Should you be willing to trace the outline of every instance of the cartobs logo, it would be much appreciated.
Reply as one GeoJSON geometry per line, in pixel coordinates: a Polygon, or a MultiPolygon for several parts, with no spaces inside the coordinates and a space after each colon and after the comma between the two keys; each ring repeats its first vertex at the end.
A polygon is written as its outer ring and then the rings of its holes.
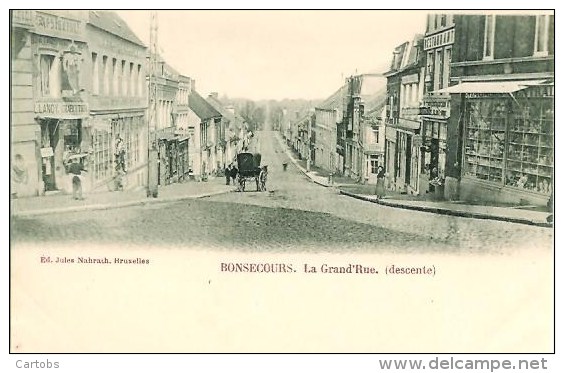
{"type": "Polygon", "coordinates": [[[16,367],[18,368],[22,368],[26,369],[33,368],[47,369],[52,368],[59,368],[59,362],[52,362],[48,360],[46,361],[31,361],[17,360],[16,363],[16,367]]]}

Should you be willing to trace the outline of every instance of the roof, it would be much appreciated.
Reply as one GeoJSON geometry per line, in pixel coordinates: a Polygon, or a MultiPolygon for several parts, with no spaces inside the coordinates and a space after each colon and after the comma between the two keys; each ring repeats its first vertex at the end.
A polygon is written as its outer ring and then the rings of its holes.
{"type": "Polygon", "coordinates": [[[221,117],[221,113],[217,111],[214,107],[195,91],[192,91],[189,95],[189,107],[200,119],[205,120],[217,117],[221,117]]]}
{"type": "Polygon", "coordinates": [[[208,96],[206,100],[215,109],[223,116],[230,120],[235,120],[235,118],[234,114],[227,110],[223,105],[220,100],[212,96],[208,96]]]}
{"type": "Polygon", "coordinates": [[[422,47],[423,34],[416,34],[411,41],[407,41],[396,47],[394,51],[391,65],[389,71],[384,74],[389,75],[393,75],[398,72],[413,66],[417,65],[418,61],[418,57],[420,59],[422,54],[417,51],[422,47]]]}
{"type": "Polygon", "coordinates": [[[364,99],[364,109],[367,114],[372,113],[376,111],[377,112],[383,108],[386,104],[387,99],[386,92],[386,88],[385,88],[365,98],[364,99]]]}
{"type": "Polygon", "coordinates": [[[343,104],[343,98],[347,93],[347,86],[343,85],[334,93],[332,95],[317,106],[315,107],[318,109],[327,110],[331,110],[340,108],[343,104]]]}
{"type": "Polygon", "coordinates": [[[97,10],[88,12],[88,23],[110,33],[118,36],[124,39],[140,46],[145,47],[145,45],[129,27],[125,21],[114,11],[97,10]]]}

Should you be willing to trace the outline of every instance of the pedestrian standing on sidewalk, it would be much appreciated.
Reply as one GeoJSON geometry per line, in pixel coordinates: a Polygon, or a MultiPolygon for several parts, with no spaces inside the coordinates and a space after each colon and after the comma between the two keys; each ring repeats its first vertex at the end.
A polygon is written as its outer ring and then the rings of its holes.
{"type": "Polygon", "coordinates": [[[385,178],[385,172],[382,166],[379,166],[378,169],[377,177],[376,190],[376,195],[378,199],[382,199],[384,197],[385,193],[385,188],[384,184],[385,178]]]}
{"type": "Polygon", "coordinates": [[[234,185],[236,184],[236,180],[238,172],[237,166],[233,165],[230,172],[230,175],[232,179],[232,181],[234,185]]]}
{"type": "Polygon", "coordinates": [[[82,194],[81,175],[82,171],[85,171],[82,165],[77,158],[74,158],[69,166],[69,174],[71,178],[72,182],[73,195],[73,199],[78,200],[83,200],[82,194]]]}
{"type": "Polygon", "coordinates": [[[231,174],[232,166],[230,163],[225,170],[224,174],[225,174],[226,181],[226,185],[230,185],[231,174]]]}

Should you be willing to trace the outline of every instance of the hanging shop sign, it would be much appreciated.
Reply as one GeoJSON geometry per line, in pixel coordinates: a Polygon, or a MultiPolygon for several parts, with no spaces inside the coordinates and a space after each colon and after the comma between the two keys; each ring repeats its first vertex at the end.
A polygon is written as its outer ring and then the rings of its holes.
{"type": "Polygon", "coordinates": [[[51,157],[54,155],[53,148],[51,147],[40,148],[41,156],[43,158],[51,157]]]}
{"type": "Polygon", "coordinates": [[[423,102],[423,106],[421,108],[421,115],[430,116],[435,116],[445,118],[450,118],[450,97],[446,96],[431,96],[429,95],[424,98],[423,102]]]}

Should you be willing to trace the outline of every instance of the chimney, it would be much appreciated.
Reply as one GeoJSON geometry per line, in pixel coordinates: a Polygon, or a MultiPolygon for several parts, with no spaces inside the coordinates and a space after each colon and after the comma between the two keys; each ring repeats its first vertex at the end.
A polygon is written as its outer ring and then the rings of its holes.
{"type": "Polygon", "coordinates": [[[230,105],[228,106],[226,106],[225,109],[233,115],[235,115],[235,110],[234,106],[230,105]]]}
{"type": "Polygon", "coordinates": [[[209,95],[209,97],[211,97],[217,100],[218,98],[218,92],[211,92],[209,95]]]}
{"type": "Polygon", "coordinates": [[[190,92],[194,92],[196,87],[195,83],[195,79],[189,79],[191,80],[190,85],[190,92]]]}

